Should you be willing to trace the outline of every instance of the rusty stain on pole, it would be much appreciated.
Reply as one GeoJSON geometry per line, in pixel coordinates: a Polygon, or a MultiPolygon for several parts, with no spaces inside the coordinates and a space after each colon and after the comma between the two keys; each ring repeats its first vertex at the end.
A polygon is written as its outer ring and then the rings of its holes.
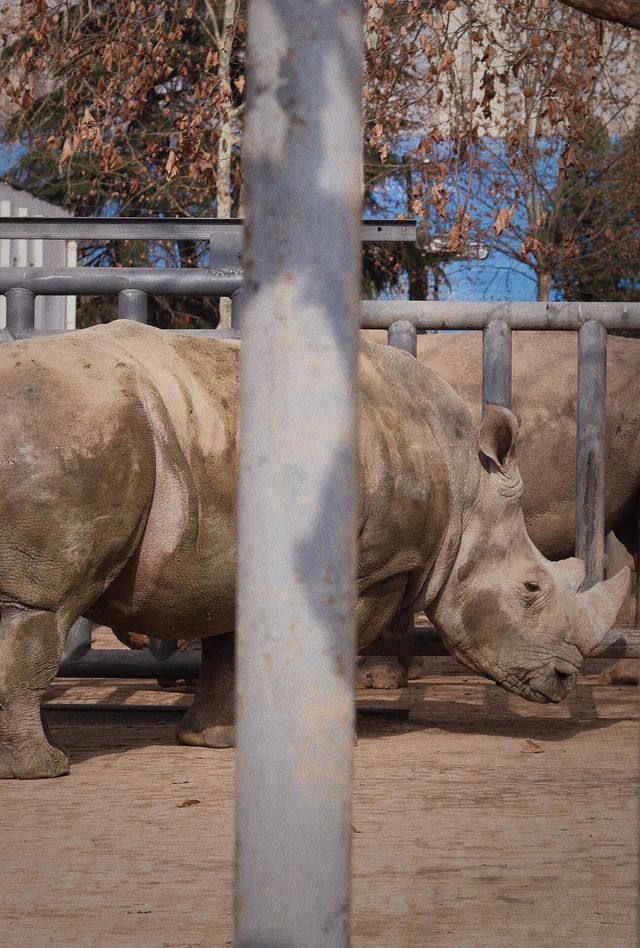
{"type": "Polygon", "coordinates": [[[237,724],[237,867],[235,944],[242,948],[258,946],[344,948],[349,942],[353,681],[355,633],[357,466],[356,421],[357,347],[360,290],[361,178],[362,3],[358,0],[254,0],[249,5],[248,56],[248,105],[244,153],[247,186],[243,323],[239,521],[237,724]]]}

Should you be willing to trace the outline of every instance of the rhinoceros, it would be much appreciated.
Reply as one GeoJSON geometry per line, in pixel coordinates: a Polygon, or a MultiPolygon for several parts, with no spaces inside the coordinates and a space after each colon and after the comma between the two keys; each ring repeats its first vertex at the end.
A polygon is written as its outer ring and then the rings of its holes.
{"type": "MultiPolygon", "coordinates": [[[[513,408],[519,419],[518,462],[525,486],[522,504],[526,525],[534,544],[546,555],[554,558],[571,556],[574,550],[576,481],[575,473],[576,435],[577,337],[573,332],[516,332],[513,336],[513,408]]],[[[640,403],[633,396],[640,371],[640,340],[609,335],[607,351],[607,459],[605,494],[608,569],[626,565],[638,551],[638,531],[640,516],[640,403]]],[[[421,335],[418,340],[418,360],[448,380],[479,420],[482,400],[482,333],[421,335]]],[[[638,660],[625,659],[608,668],[600,675],[603,683],[638,684],[638,660]]],[[[615,624],[633,625],[635,614],[635,596],[630,594],[615,624]]]]}
{"type": "MultiPolygon", "coordinates": [[[[150,630],[159,638],[203,638],[203,668],[193,705],[177,733],[184,743],[227,747],[233,740],[231,689],[236,553],[235,508],[237,473],[238,348],[224,343],[178,336],[130,322],[117,322],[53,338],[9,343],[0,349],[2,424],[0,574],[0,777],[48,777],[68,773],[68,759],[44,734],[39,707],[42,692],[55,676],[67,631],[81,614],[126,634],[150,630]]],[[[584,573],[580,560],[550,563],[536,550],[525,530],[521,507],[522,484],[514,454],[518,423],[511,411],[491,406],[480,427],[448,384],[408,355],[363,341],[360,356],[360,498],[357,633],[360,646],[374,640],[393,615],[403,608],[426,610],[450,649],[464,663],[532,701],[560,701],[571,690],[582,662],[611,626],[629,584],[628,570],[586,592],[578,592],[584,573]]]]}
{"type": "MultiPolygon", "coordinates": [[[[525,486],[522,504],[527,528],[534,543],[548,557],[567,557],[573,553],[575,540],[576,464],[576,398],[577,334],[572,332],[535,331],[513,333],[513,410],[519,419],[518,462],[525,486]]],[[[610,336],[608,340],[607,369],[607,460],[605,498],[607,531],[614,530],[633,552],[636,548],[640,492],[640,400],[633,397],[640,372],[640,340],[610,336]]],[[[476,420],[480,420],[482,399],[482,333],[467,333],[423,335],[418,337],[418,360],[448,381],[469,407],[476,420]]]]}

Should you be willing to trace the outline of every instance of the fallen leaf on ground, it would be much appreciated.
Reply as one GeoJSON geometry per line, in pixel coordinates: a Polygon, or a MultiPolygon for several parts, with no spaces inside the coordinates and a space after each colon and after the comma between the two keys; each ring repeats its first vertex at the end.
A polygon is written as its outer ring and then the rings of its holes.
{"type": "Polygon", "coordinates": [[[543,748],[538,744],[530,739],[525,739],[523,743],[522,750],[525,753],[543,753],[543,748]]]}
{"type": "Polygon", "coordinates": [[[193,806],[201,803],[201,800],[193,798],[187,798],[180,804],[177,806],[180,808],[193,806]]]}

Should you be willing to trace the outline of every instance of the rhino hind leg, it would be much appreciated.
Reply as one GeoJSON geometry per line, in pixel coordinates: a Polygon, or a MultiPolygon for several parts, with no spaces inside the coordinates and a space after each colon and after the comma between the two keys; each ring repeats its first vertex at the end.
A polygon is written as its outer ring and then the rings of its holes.
{"type": "Polygon", "coordinates": [[[234,669],[235,653],[233,633],[223,634],[202,639],[202,666],[193,703],[177,729],[177,739],[185,745],[218,748],[233,747],[235,743],[234,722],[234,669]]]}
{"type": "Polygon", "coordinates": [[[51,612],[4,607],[0,624],[0,779],[32,779],[61,776],[69,773],[69,760],[63,752],[51,744],[43,726],[40,703],[43,692],[55,677],[64,644],[64,631],[60,629],[55,615],[51,612]]]}

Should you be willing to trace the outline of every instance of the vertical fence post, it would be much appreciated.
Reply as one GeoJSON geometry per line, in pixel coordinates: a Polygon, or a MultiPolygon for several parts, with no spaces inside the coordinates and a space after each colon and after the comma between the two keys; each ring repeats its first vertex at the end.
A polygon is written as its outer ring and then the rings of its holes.
{"type": "Polygon", "coordinates": [[[406,320],[400,320],[391,324],[388,331],[388,344],[411,354],[412,356],[417,357],[417,330],[412,324],[406,320]]]}
{"type": "Polygon", "coordinates": [[[345,948],[349,942],[351,807],[354,703],[357,468],[356,429],[357,345],[360,287],[362,3],[358,0],[250,0],[248,40],[248,108],[244,149],[246,178],[245,295],[241,381],[241,467],[239,497],[238,652],[237,688],[236,945],[240,948],[270,947],[345,948]]]}
{"type": "Polygon", "coordinates": [[[6,322],[7,328],[14,338],[25,335],[35,328],[35,295],[29,290],[24,288],[16,287],[6,291],[6,322]]]}
{"type": "MultiPolygon", "coordinates": [[[[65,299],[64,310],[65,314],[64,325],[67,330],[72,330],[76,328],[76,321],[77,299],[75,296],[67,296],[65,299]]],[[[71,240],[66,242],[65,253],[65,265],[68,269],[77,267],[77,241],[71,240]]]]}
{"type": "MultiPolygon", "coordinates": [[[[15,241],[15,251],[16,255],[15,260],[15,266],[21,268],[25,268],[29,266],[28,255],[28,240],[25,238],[20,238],[15,241]]],[[[24,207],[18,207],[17,212],[18,217],[28,217],[28,208],[24,207]]]]}
{"type": "Polygon", "coordinates": [[[507,408],[511,408],[512,367],[512,344],[511,329],[503,319],[495,319],[488,323],[483,332],[483,412],[486,405],[491,404],[500,405],[507,408]]]}
{"type": "MultiPolygon", "coordinates": [[[[5,268],[11,266],[11,240],[6,238],[0,238],[0,267],[5,268]]],[[[0,296],[0,329],[6,328],[6,301],[4,296],[0,296]]],[[[11,203],[7,200],[0,200],[0,217],[9,217],[11,214],[11,203]]]]}
{"type": "Polygon", "coordinates": [[[147,323],[147,305],[148,299],[147,294],[142,291],[134,289],[125,289],[118,292],[118,318],[123,319],[128,319],[143,323],[147,323]]]}
{"type": "Polygon", "coordinates": [[[576,555],[585,561],[586,574],[583,588],[588,588],[604,578],[605,497],[606,409],[607,332],[599,321],[592,320],[585,323],[578,333],[577,413],[576,500],[576,555]]]}
{"type": "Polygon", "coordinates": [[[231,297],[231,328],[240,334],[242,319],[242,313],[244,302],[243,290],[240,288],[233,293],[231,297]]]}

